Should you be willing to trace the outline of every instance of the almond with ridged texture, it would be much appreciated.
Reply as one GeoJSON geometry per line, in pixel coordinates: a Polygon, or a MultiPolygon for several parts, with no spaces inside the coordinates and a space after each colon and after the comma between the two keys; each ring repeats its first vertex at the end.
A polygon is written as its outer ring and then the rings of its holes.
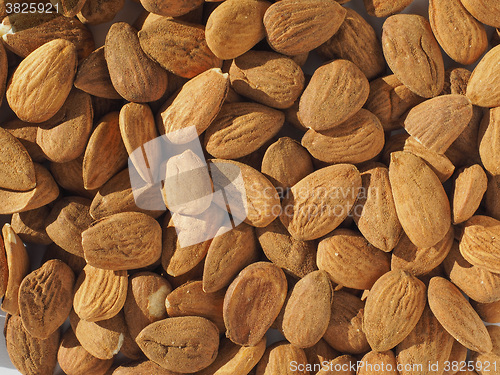
{"type": "Polygon", "coordinates": [[[346,8],[347,12],[344,21],[336,33],[325,43],[318,47],[317,51],[321,56],[327,60],[331,60],[335,58],[339,58],[351,61],[358,66],[365,75],[370,80],[382,74],[386,69],[386,65],[381,45],[372,26],[358,13],[352,9],[346,8]]]}
{"type": "Polygon", "coordinates": [[[231,83],[231,87],[239,94],[265,105],[275,108],[282,109],[291,107],[300,95],[304,87],[305,78],[301,68],[291,59],[273,52],[261,51],[248,51],[248,52],[234,59],[231,65],[229,72],[231,83]]]}
{"type": "Polygon", "coordinates": [[[5,189],[22,191],[26,191],[34,189],[36,185],[35,170],[34,164],[28,152],[21,142],[16,137],[6,130],[0,127],[0,141],[2,145],[2,153],[0,159],[0,188],[5,189]]]}
{"type": "Polygon", "coordinates": [[[359,375],[399,375],[399,372],[397,370],[397,361],[392,350],[381,352],[371,351],[364,355],[362,359],[361,358],[361,363],[357,373],[359,375]]]}
{"type": "Polygon", "coordinates": [[[357,361],[356,358],[350,355],[342,355],[327,363],[325,367],[319,370],[315,375],[330,375],[334,374],[343,375],[357,375],[355,370],[357,361]]]}
{"type": "Polygon", "coordinates": [[[286,303],[282,324],[284,335],[291,344],[300,348],[310,347],[316,344],[326,332],[330,319],[333,294],[333,289],[328,274],[324,271],[314,271],[298,281],[296,285],[292,288],[291,294],[286,303]],[[309,313],[314,310],[314,314],[309,313]]]}
{"type": "Polygon", "coordinates": [[[316,258],[317,246],[314,241],[303,241],[294,239],[283,225],[279,219],[275,219],[272,223],[265,227],[256,229],[257,238],[267,258],[272,262],[283,269],[284,272],[299,279],[316,270],[316,258]]]}
{"type": "Polygon", "coordinates": [[[115,89],[111,81],[104,54],[104,45],[94,51],[88,56],[80,62],[75,79],[74,84],[75,87],[83,91],[95,96],[111,99],[121,99],[121,97],[115,89]]]}
{"type": "Polygon", "coordinates": [[[470,264],[461,254],[459,248],[459,244],[455,241],[447,257],[443,263],[445,271],[450,280],[472,299],[481,303],[488,303],[500,300],[500,275],[470,264]]]}
{"type": "Polygon", "coordinates": [[[383,24],[382,43],[385,58],[390,68],[400,81],[417,95],[427,98],[435,97],[441,93],[444,83],[444,63],[439,46],[432,32],[429,22],[423,16],[407,14],[400,14],[389,17],[383,24]]]}
{"type": "Polygon", "coordinates": [[[266,11],[271,4],[267,1],[255,0],[231,0],[225,1],[212,12],[207,20],[205,34],[206,40],[210,49],[218,58],[226,60],[234,59],[248,51],[266,36],[263,21],[264,15],[266,11]]]}
{"type": "Polygon", "coordinates": [[[442,240],[435,245],[427,248],[419,248],[410,241],[407,235],[403,234],[403,235],[394,249],[392,253],[391,264],[391,269],[400,269],[408,272],[416,276],[421,276],[430,272],[441,264],[451,250],[454,238],[454,231],[452,227],[450,227],[449,231],[442,240]]]}
{"type": "Polygon", "coordinates": [[[362,325],[365,303],[359,298],[354,295],[342,290],[334,292],[333,302],[331,308],[331,315],[328,327],[323,338],[331,347],[343,353],[358,354],[366,352],[370,347],[368,344],[365,334],[362,330],[362,325]]]}
{"type": "Polygon", "coordinates": [[[57,7],[57,11],[64,15],[66,17],[73,17],[80,11],[83,6],[85,2],[85,0],[51,0],[52,4],[57,7]]]}
{"type": "Polygon", "coordinates": [[[122,312],[110,319],[98,322],[89,322],[80,319],[76,313],[72,310],[69,316],[71,327],[81,345],[93,356],[100,359],[105,360],[113,358],[120,350],[123,344],[127,330],[126,324],[122,312]]]}
{"type": "Polygon", "coordinates": [[[227,94],[229,86],[229,78],[227,73],[223,73],[220,69],[216,68],[207,71],[190,80],[181,88],[179,92],[171,96],[160,109],[157,116],[157,124],[160,134],[166,134],[169,141],[176,144],[181,144],[189,142],[201,135],[209,126],[216,117],[220,110],[223,104],[227,94]],[[195,106],[191,105],[194,102],[198,104],[195,106]]]}
{"type": "Polygon", "coordinates": [[[495,273],[500,273],[500,221],[487,216],[475,215],[465,222],[462,237],[460,241],[460,251],[464,258],[472,264],[488,271],[495,273]]]}
{"type": "Polygon", "coordinates": [[[485,51],[488,46],[488,39],[484,25],[476,20],[466,9],[462,4],[461,0],[430,0],[429,5],[429,20],[434,34],[440,45],[449,56],[455,61],[461,64],[469,65],[476,61],[485,51]]]}
{"type": "Polygon", "coordinates": [[[76,283],[74,290],[73,307],[75,312],[80,318],[90,322],[95,322],[109,319],[118,314],[123,307],[127,296],[128,276],[126,271],[113,271],[96,268],[90,265],[86,265],[78,277],[76,283]]]}
{"type": "Polygon", "coordinates": [[[487,353],[483,353],[475,352],[471,353],[470,359],[476,364],[479,375],[486,375],[490,373],[498,373],[498,371],[494,368],[500,360],[500,327],[493,325],[485,327],[487,330],[491,338],[493,346],[491,352],[487,353]],[[488,367],[493,365],[493,368],[488,367]]]}
{"type": "Polygon", "coordinates": [[[346,15],[346,10],[333,0],[319,1],[321,0],[309,0],[302,2],[295,0],[287,0],[278,2],[269,7],[264,16],[264,22],[268,43],[274,50],[280,53],[293,56],[308,52],[319,46],[325,42],[335,34],[344,20],[346,15]]]}
{"type": "Polygon", "coordinates": [[[83,23],[87,25],[95,25],[104,23],[112,21],[115,17],[118,12],[124,7],[125,1],[123,0],[87,0],[84,4],[80,11],[77,15],[78,19],[83,23]]]}
{"type": "Polygon", "coordinates": [[[475,164],[460,171],[456,178],[453,196],[453,223],[456,224],[464,222],[471,218],[477,210],[487,189],[488,178],[484,170],[479,164],[475,164]]]}
{"type": "MultiPolygon", "coordinates": [[[[223,306],[225,293],[225,289],[212,293],[206,293],[203,289],[203,285],[202,281],[190,281],[175,289],[166,296],[165,304],[167,313],[169,317],[186,316],[200,316],[208,319],[216,325],[221,333],[226,331],[223,319],[223,306]]],[[[132,319],[136,318],[132,315],[132,319]]]]}
{"type": "Polygon", "coordinates": [[[2,234],[4,243],[6,258],[6,264],[1,265],[7,270],[4,269],[8,276],[5,292],[2,303],[1,309],[11,315],[19,315],[19,307],[18,298],[20,285],[25,277],[30,271],[30,267],[29,258],[24,245],[21,240],[13,230],[10,224],[5,224],[2,229],[2,234]]]}
{"type": "Polygon", "coordinates": [[[441,325],[427,305],[418,323],[412,331],[396,348],[396,356],[400,370],[400,375],[426,374],[441,375],[452,350],[454,339],[441,325]],[[437,365],[437,370],[422,370],[415,372],[404,367],[412,368],[429,362],[437,365]]]}
{"type": "Polygon", "coordinates": [[[15,118],[2,124],[2,128],[8,131],[12,135],[17,138],[26,149],[32,160],[39,163],[44,162],[46,158],[43,152],[40,147],[36,143],[36,137],[38,128],[37,124],[29,123],[15,118]]]}
{"type": "Polygon", "coordinates": [[[452,94],[450,95],[443,95],[426,101],[418,105],[410,110],[404,122],[404,127],[406,131],[423,145],[431,151],[441,154],[443,154],[465,129],[471,120],[473,112],[473,107],[469,100],[463,95],[452,94]]]}
{"type": "Polygon", "coordinates": [[[376,351],[386,351],[396,346],[407,337],[417,324],[424,310],[426,303],[426,288],[423,282],[406,272],[399,270],[394,270],[385,274],[374,284],[367,298],[364,312],[363,325],[363,330],[372,349],[376,351]]]}
{"type": "Polygon", "coordinates": [[[72,87],[77,65],[76,47],[69,41],[58,39],[47,43],[35,50],[21,62],[9,81],[6,97],[10,107],[20,119],[29,122],[39,123],[47,120],[54,116],[63,105],[72,87]],[[50,96],[53,100],[45,100],[50,96]]]}
{"type": "Polygon", "coordinates": [[[225,325],[227,330],[226,335],[234,343],[245,346],[254,346],[262,339],[278,315],[285,301],[287,290],[287,283],[286,278],[282,270],[271,263],[265,262],[256,262],[245,268],[230,285],[225,296],[223,313],[225,325]]]}
{"type": "Polygon", "coordinates": [[[199,375],[246,375],[250,373],[252,368],[254,368],[262,357],[266,349],[266,338],[264,337],[257,345],[249,347],[243,347],[233,343],[227,339],[223,339],[220,344],[218,356],[214,362],[207,368],[197,373],[199,375]]]}
{"type": "Polygon", "coordinates": [[[218,115],[209,127],[205,133],[204,140],[204,145],[208,153],[217,158],[230,159],[237,159],[248,155],[257,150],[278,133],[284,124],[285,117],[282,112],[256,103],[245,102],[226,104],[222,107],[218,115]]]}
{"type": "Polygon", "coordinates": [[[407,152],[396,152],[391,154],[391,160],[389,168],[389,176],[399,220],[407,236],[416,246],[424,248],[433,246],[444,238],[450,227],[451,221],[450,203],[443,187],[438,178],[422,159],[407,152]]]}
{"type": "Polygon", "coordinates": [[[138,336],[136,340],[139,345],[148,358],[168,370],[176,372],[190,373],[199,371],[209,366],[216,358],[218,352],[219,340],[219,332],[216,326],[204,317],[182,317],[168,318],[148,325],[138,336]]]}
{"type": "Polygon", "coordinates": [[[403,232],[397,214],[390,184],[388,170],[383,164],[368,164],[361,169],[362,187],[362,192],[359,196],[353,211],[352,215],[357,227],[370,244],[383,251],[388,252],[392,250],[398,242],[403,232]]]}
{"type": "Polygon", "coordinates": [[[366,109],[360,109],[357,113],[341,124],[327,130],[317,131],[310,129],[304,135],[301,142],[313,157],[324,162],[333,164],[342,163],[347,163],[358,164],[369,160],[375,157],[382,151],[385,140],[384,130],[380,122],[377,117],[366,109]]]}
{"type": "Polygon", "coordinates": [[[317,262],[318,268],[327,272],[332,280],[336,283],[346,287],[363,290],[370,289],[379,278],[390,270],[390,262],[389,255],[371,245],[361,234],[349,229],[340,228],[334,231],[320,241],[318,245],[317,262]]]}
{"type": "Polygon", "coordinates": [[[196,0],[168,1],[146,0],[141,0],[140,2],[143,7],[149,12],[159,15],[169,17],[177,17],[188,13],[203,4],[203,0],[196,0]]]}
{"type": "Polygon", "coordinates": [[[255,169],[245,164],[231,160],[213,159],[208,163],[210,169],[215,191],[224,189],[227,196],[228,202],[241,202],[241,204],[232,204],[226,208],[226,203],[215,200],[215,203],[223,209],[228,209],[233,217],[245,222],[255,227],[264,227],[268,225],[279,216],[280,206],[280,201],[279,196],[276,190],[269,180],[261,173],[255,169]]]}
{"type": "Polygon", "coordinates": [[[486,170],[492,174],[493,176],[500,175],[500,137],[498,136],[500,132],[500,108],[494,108],[487,111],[486,112],[481,122],[479,132],[479,152],[481,160],[486,170]]]}
{"type": "Polygon", "coordinates": [[[303,369],[307,363],[307,358],[303,349],[298,348],[285,341],[282,341],[269,346],[266,350],[263,356],[259,362],[256,369],[255,375],[308,375],[309,371],[303,369]],[[296,364],[297,369],[293,371],[293,364],[296,364]]]}
{"type": "Polygon", "coordinates": [[[496,324],[500,323],[500,300],[488,303],[481,303],[470,300],[471,304],[482,320],[488,323],[492,323],[496,324]]]}
{"type": "Polygon", "coordinates": [[[165,303],[166,298],[173,289],[167,280],[159,275],[151,272],[139,272],[130,277],[128,284],[129,284],[123,311],[131,337],[134,341],[138,334],[151,323],[167,318],[167,313],[165,303]]]}
{"type": "Polygon", "coordinates": [[[500,28],[500,5],[497,1],[493,0],[460,0],[464,6],[476,19],[485,24],[493,27],[500,28]]]}
{"type": "Polygon", "coordinates": [[[311,240],[319,238],[329,233],[339,226],[348,215],[356,200],[362,185],[360,173],[354,165],[348,164],[339,164],[319,169],[301,180],[291,188],[290,192],[283,201],[280,219],[291,235],[297,240],[311,240]]]}
{"type": "Polygon", "coordinates": [[[395,75],[390,75],[370,81],[370,93],[364,107],[378,117],[385,131],[394,130],[399,127],[400,120],[409,109],[421,103],[424,99],[415,94],[399,81],[395,75]]]}
{"type": "Polygon", "coordinates": [[[85,151],[83,161],[83,179],[85,189],[89,190],[98,189],[127,164],[127,152],[121,137],[119,126],[119,112],[110,112],[99,120],[90,138],[85,151]]]}
{"type": "Polygon", "coordinates": [[[84,155],[82,155],[74,160],[64,163],[55,163],[51,162],[49,165],[50,172],[53,176],[53,178],[61,188],[62,188],[73,194],[92,199],[96,195],[97,189],[87,190],[84,188],[83,175],[83,161],[84,155]]]}
{"type": "Polygon", "coordinates": [[[498,84],[500,81],[500,45],[488,51],[480,61],[474,70],[467,85],[467,89],[466,94],[473,104],[478,106],[491,108],[500,106],[500,92],[498,84]]]}
{"type": "Polygon", "coordinates": [[[300,99],[298,117],[303,126],[319,131],[327,130],[341,124],[357,113],[362,107],[368,98],[369,92],[369,84],[367,78],[355,64],[346,60],[335,60],[320,67],[315,71],[309,83],[303,93],[300,99]]]}
{"type": "Polygon", "coordinates": [[[385,17],[397,13],[401,11],[413,2],[413,0],[364,0],[364,4],[369,15],[377,17],[385,17]]]}
{"type": "Polygon", "coordinates": [[[71,328],[70,328],[63,334],[57,355],[58,363],[66,375],[85,375],[91,373],[94,375],[105,375],[113,363],[113,359],[103,360],[99,359],[93,356],[81,346],[71,328]]]}
{"type": "Polygon", "coordinates": [[[487,330],[480,318],[456,286],[449,281],[441,277],[435,277],[430,280],[428,291],[428,297],[429,305],[433,313],[440,323],[456,340],[469,349],[480,352],[489,352],[492,348],[492,342],[487,330]]]}
{"type": "Polygon", "coordinates": [[[112,25],[107,34],[104,48],[104,52],[112,83],[117,92],[125,99],[132,102],[148,102],[160,99],[164,93],[167,87],[167,72],[159,65],[148,57],[141,48],[136,30],[131,26],[123,22],[117,22],[112,25]]]}
{"type": "Polygon", "coordinates": [[[165,69],[181,77],[190,78],[194,77],[209,69],[221,67],[222,61],[210,50],[205,37],[205,31],[203,26],[189,23],[165,17],[160,17],[152,20],[143,26],[138,35],[141,46],[148,56],[165,69]]]}
{"type": "Polygon", "coordinates": [[[112,215],[96,222],[88,229],[82,233],[82,244],[86,261],[95,267],[119,271],[145,267],[156,262],[161,257],[161,228],[156,220],[145,214],[136,212],[125,212],[112,215]]]}
{"type": "Polygon", "coordinates": [[[24,326],[30,335],[42,339],[46,339],[56,331],[66,320],[71,310],[73,291],[75,276],[70,267],[60,260],[49,260],[40,267],[26,276],[23,280],[19,288],[19,294],[18,298],[20,315],[24,326]]]}
{"type": "Polygon", "coordinates": [[[55,369],[57,362],[57,353],[59,344],[60,332],[56,331],[46,339],[39,339],[32,336],[27,332],[23,325],[20,317],[13,316],[6,319],[5,336],[7,351],[12,362],[17,369],[24,375],[52,375],[55,369]]]}

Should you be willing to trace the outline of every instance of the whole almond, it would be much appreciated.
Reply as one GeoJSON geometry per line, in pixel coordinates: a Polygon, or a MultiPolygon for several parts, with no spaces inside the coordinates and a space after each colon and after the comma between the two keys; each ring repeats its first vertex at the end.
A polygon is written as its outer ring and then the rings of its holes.
{"type": "Polygon", "coordinates": [[[203,1],[197,0],[180,1],[166,2],[168,3],[151,0],[141,0],[140,2],[143,7],[149,12],[160,15],[168,17],[175,17],[183,15],[188,13],[203,4],[203,1]]]}
{"type": "Polygon", "coordinates": [[[54,180],[56,181],[59,186],[71,193],[92,199],[96,193],[96,189],[88,190],[84,189],[83,174],[83,161],[84,155],[82,155],[74,160],[64,163],[50,163],[49,168],[54,180]]]}
{"type": "Polygon", "coordinates": [[[364,4],[369,15],[377,17],[385,17],[393,14],[398,13],[408,6],[414,0],[364,0],[364,4]]]}
{"type": "Polygon", "coordinates": [[[324,236],[336,228],[348,215],[357,198],[361,185],[361,177],[356,167],[349,164],[337,164],[319,170],[307,176],[292,187],[282,203],[282,212],[279,218],[293,237],[299,240],[312,240],[324,236]]]}
{"type": "Polygon", "coordinates": [[[115,271],[100,269],[87,264],[79,275],[75,285],[74,291],[73,306],[75,312],[80,318],[90,322],[95,322],[109,319],[118,314],[123,307],[127,296],[128,276],[126,271],[115,271]]]}
{"type": "Polygon", "coordinates": [[[481,318],[484,321],[488,323],[500,323],[500,309],[499,311],[500,300],[488,303],[481,303],[473,301],[470,301],[472,306],[481,318]]]}
{"type": "Polygon", "coordinates": [[[364,312],[363,325],[363,330],[372,349],[376,351],[384,351],[393,348],[407,337],[417,324],[424,310],[426,303],[426,288],[423,282],[406,272],[399,270],[393,270],[382,276],[373,286],[367,298],[364,312]]]}
{"type": "Polygon", "coordinates": [[[372,26],[358,13],[352,9],[346,8],[347,12],[344,20],[337,32],[328,40],[317,49],[318,53],[327,60],[335,58],[339,58],[351,61],[358,66],[370,81],[385,71],[386,65],[381,45],[372,26]]]}
{"type": "Polygon", "coordinates": [[[401,82],[416,94],[429,99],[440,94],[444,84],[444,64],[439,46],[433,35],[429,22],[423,16],[406,14],[400,14],[389,17],[383,24],[382,43],[385,58],[390,68],[401,82]]]}
{"type": "Polygon", "coordinates": [[[325,270],[334,282],[346,287],[363,290],[370,289],[379,278],[390,270],[389,255],[372,246],[363,236],[352,230],[340,228],[334,231],[320,241],[318,245],[317,262],[319,270],[325,270]]]}
{"type": "Polygon", "coordinates": [[[164,17],[160,17],[143,26],[138,35],[141,46],[148,56],[165,69],[177,75],[187,78],[192,78],[205,71],[214,68],[220,68],[222,63],[218,56],[211,51],[207,43],[205,30],[202,26],[164,17]]]}
{"type": "Polygon", "coordinates": [[[361,362],[360,366],[357,373],[359,375],[399,375],[399,372],[397,370],[397,362],[393,351],[389,351],[380,352],[371,351],[364,355],[360,362],[361,362]]]}
{"type": "Polygon", "coordinates": [[[486,112],[481,122],[479,132],[479,152],[481,160],[486,170],[495,176],[500,174],[500,168],[499,166],[500,158],[498,134],[500,127],[500,108],[494,108],[487,111],[486,112]]]}
{"type": "Polygon", "coordinates": [[[100,24],[112,21],[118,12],[124,7],[125,1],[123,0],[113,0],[109,1],[97,0],[90,0],[85,2],[83,6],[77,16],[80,21],[85,24],[92,25],[100,24]]]}
{"type": "Polygon", "coordinates": [[[475,164],[459,172],[455,181],[455,187],[453,197],[453,223],[455,224],[463,222],[472,217],[478,208],[487,189],[488,178],[481,165],[475,164]]]}
{"type": "Polygon", "coordinates": [[[457,62],[466,65],[473,64],[484,52],[488,46],[488,40],[484,26],[473,17],[465,8],[462,4],[461,0],[430,0],[429,7],[429,20],[434,34],[440,45],[451,58],[457,62]]]}
{"type": "Polygon", "coordinates": [[[491,339],[486,328],[477,314],[456,286],[442,277],[435,277],[430,280],[428,294],[429,306],[441,325],[458,341],[463,345],[469,349],[480,352],[489,352],[492,348],[491,339]]]}
{"type": "Polygon", "coordinates": [[[303,370],[307,362],[307,358],[303,350],[290,344],[285,341],[281,341],[272,345],[267,348],[256,369],[255,375],[289,375],[293,374],[300,375],[305,375],[309,374],[309,371],[303,370]],[[298,369],[300,365],[303,369],[298,369]],[[296,366],[295,371],[293,364],[296,366]]]}
{"type": "Polygon", "coordinates": [[[249,154],[257,150],[276,135],[283,125],[285,119],[283,113],[260,104],[254,103],[231,103],[223,105],[218,115],[206,131],[204,139],[204,145],[208,153],[217,158],[232,159],[240,158],[249,154]]]}
{"type": "Polygon", "coordinates": [[[335,34],[343,22],[346,15],[346,10],[333,0],[322,1],[314,0],[308,0],[304,3],[296,0],[285,0],[269,7],[264,16],[264,23],[266,31],[268,43],[275,51],[287,55],[298,55],[310,51],[324,43],[335,34]],[[306,11],[298,11],[304,9],[305,6],[306,11]]]}
{"type": "Polygon", "coordinates": [[[149,58],[141,48],[136,30],[131,26],[123,22],[119,22],[113,24],[107,33],[104,52],[110,75],[111,80],[116,91],[125,99],[134,102],[144,102],[153,101],[161,98],[167,87],[167,72],[155,62],[149,58]]]}
{"type": "Polygon", "coordinates": [[[263,21],[264,14],[271,4],[267,1],[255,0],[231,0],[224,2],[211,13],[207,21],[205,33],[206,41],[210,49],[218,58],[226,60],[233,59],[243,54],[252,48],[256,44],[265,37],[265,31],[263,21]]]}
{"type": "Polygon", "coordinates": [[[461,0],[465,8],[477,19],[484,24],[498,28],[500,28],[500,22],[499,18],[500,12],[500,5],[493,0],[461,0]]]}
{"type": "Polygon", "coordinates": [[[359,354],[369,350],[369,346],[365,334],[362,330],[363,317],[364,311],[364,302],[354,295],[353,295],[342,290],[334,292],[333,302],[331,308],[331,315],[327,330],[324,336],[324,340],[333,348],[344,353],[359,354]]]}
{"type": "Polygon", "coordinates": [[[210,365],[216,358],[218,352],[219,340],[219,332],[216,326],[204,317],[182,317],[168,318],[148,325],[137,337],[137,342],[148,358],[159,364],[164,368],[173,372],[192,373],[203,369],[210,365]]]}
{"type": "Polygon", "coordinates": [[[98,221],[82,233],[82,244],[86,261],[94,267],[115,270],[115,271],[141,268],[152,264],[160,258],[161,252],[161,228],[157,221],[145,214],[136,212],[126,212],[113,215],[98,221]],[[128,241],[123,241],[124,237],[128,241]]]}
{"type": "Polygon", "coordinates": [[[271,263],[265,262],[256,262],[245,268],[230,285],[225,296],[223,313],[225,325],[227,330],[226,335],[234,343],[245,346],[254,346],[259,342],[278,315],[285,301],[287,290],[287,283],[286,278],[282,270],[271,263]]]}
{"type": "Polygon", "coordinates": [[[357,113],[367,100],[369,93],[369,84],[367,78],[355,64],[346,60],[336,60],[322,66],[315,71],[300,100],[298,116],[301,122],[305,127],[320,131],[326,130],[332,128],[341,124],[357,113]]]}
{"type": "Polygon", "coordinates": [[[38,128],[37,124],[25,122],[16,118],[6,122],[1,126],[19,140],[26,149],[32,160],[39,163],[45,161],[46,157],[41,149],[36,143],[36,137],[38,128]]]}
{"type": "Polygon", "coordinates": [[[59,9],[60,9],[60,13],[67,17],[72,17],[76,15],[80,10],[83,6],[85,2],[85,0],[51,0],[52,4],[56,5],[58,10],[59,9]]]}
{"type": "Polygon", "coordinates": [[[30,335],[42,339],[47,339],[62,325],[67,318],[71,309],[73,288],[75,280],[75,276],[72,270],[63,262],[59,260],[49,260],[36,270],[27,275],[24,279],[19,288],[19,310],[23,325],[30,335]]]}
{"type": "Polygon", "coordinates": [[[389,168],[389,176],[398,217],[405,232],[409,238],[416,246],[424,248],[433,246],[444,238],[451,225],[451,214],[449,201],[439,179],[421,158],[407,152],[397,152],[391,154],[391,160],[389,168]]]}
{"type": "Polygon", "coordinates": [[[62,39],[58,39],[47,43],[33,51],[22,61],[9,81],[6,97],[10,107],[21,120],[38,123],[48,120],[62,107],[72,87],[77,65],[77,59],[76,48],[72,43],[62,39]],[[50,95],[53,100],[46,100],[46,95],[50,95]]]}
{"type": "Polygon", "coordinates": [[[498,89],[498,83],[500,75],[500,46],[496,46],[486,53],[474,70],[467,85],[467,89],[466,94],[473,104],[482,107],[496,107],[500,106],[500,95],[498,89]]]}

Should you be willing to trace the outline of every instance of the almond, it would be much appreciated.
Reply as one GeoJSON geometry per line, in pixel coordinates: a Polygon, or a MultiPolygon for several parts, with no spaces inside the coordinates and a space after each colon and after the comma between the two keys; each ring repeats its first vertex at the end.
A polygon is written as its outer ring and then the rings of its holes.
{"type": "Polygon", "coordinates": [[[479,132],[479,152],[481,160],[486,170],[495,176],[500,174],[500,166],[499,168],[500,157],[498,135],[500,128],[500,109],[494,108],[486,112],[481,122],[479,132]]]}
{"type": "Polygon", "coordinates": [[[85,2],[85,0],[52,0],[52,3],[56,5],[59,13],[59,9],[60,9],[60,13],[67,17],[72,17],[76,15],[80,10],[85,2]]]}
{"type": "Polygon", "coordinates": [[[123,0],[113,0],[109,1],[97,0],[87,0],[84,4],[77,16],[82,23],[91,25],[100,24],[112,21],[118,12],[124,7],[125,1],[123,0]]]}
{"type": "Polygon", "coordinates": [[[202,5],[203,1],[198,0],[180,1],[175,1],[166,3],[149,0],[141,0],[141,5],[149,12],[160,15],[168,17],[175,17],[180,16],[186,14],[202,5]]]}
{"type": "Polygon", "coordinates": [[[361,362],[360,366],[357,373],[359,375],[399,375],[399,372],[397,370],[397,362],[393,351],[389,351],[380,352],[371,351],[364,355],[360,362],[361,362]]]}
{"type": "Polygon", "coordinates": [[[263,356],[259,362],[256,369],[255,375],[270,375],[274,374],[285,375],[293,374],[300,375],[305,375],[309,374],[309,371],[303,369],[307,363],[307,358],[303,350],[295,347],[285,341],[280,341],[267,348],[263,356]],[[293,365],[293,364],[295,364],[295,369],[293,365]]]}
{"type": "Polygon", "coordinates": [[[484,321],[488,323],[500,323],[500,312],[499,308],[500,302],[496,301],[488,303],[481,303],[473,301],[470,301],[472,306],[481,318],[484,321]]]}
{"type": "MultiPolygon", "coordinates": [[[[500,75],[500,46],[496,46],[486,53],[474,70],[467,85],[467,90],[466,94],[473,104],[482,107],[496,107],[500,106],[500,94],[497,85],[500,75]]],[[[467,2],[463,1],[464,5],[467,2]]]]}
{"type": "Polygon", "coordinates": [[[500,4],[492,0],[461,0],[465,8],[477,19],[484,24],[498,28],[500,28],[500,22],[499,18],[500,12],[500,4]]]}
{"type": "Polygon", "coordinates": [[[453,223],[456,224],[464,222],[471,218],[479,207],[484,194],[487,190],[488,178],[481,165],[475,164],[459,172],[455,181],[455,187],[453,197],[453,223]]]}
{"type": "Polygon", "coordinates": [[[398,13],[408,6],[414,0],[364,0],[364,4],[369,15],[377,17],[385,17],[393,14],[398,13]]]}
{"type": "Polygon", "coordinates": [[[22,146],[23,145],[33,161],[40,163],[46,160],[46,158],[43,152],[40,147],[36,143],[36,137],[38,128],[37,124],[29,123],[16,118],[6,122],[1,126],[21,142],[22,146]]]}
{"type": "Polygon", "coordinates": [[[0,298],[3,298],[5,294],[7,287],[8,280],[9,274],[7,258],[7,255],[5,249],[4,241],[1,235],[0,238],[0,298]]]}

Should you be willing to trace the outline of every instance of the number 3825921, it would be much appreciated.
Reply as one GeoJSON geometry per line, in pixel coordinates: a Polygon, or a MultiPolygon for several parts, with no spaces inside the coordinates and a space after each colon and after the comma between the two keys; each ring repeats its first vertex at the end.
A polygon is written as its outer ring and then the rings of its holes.
{"type": "Polygon", "coordinates": [[[45,13],[58,13],[58,4],[53,4],[49,2],[47,3],[34,3],[20,2],[10,3],[5,3],[5,5],[7,14],[26,13],[24,14],[45,13]]]}

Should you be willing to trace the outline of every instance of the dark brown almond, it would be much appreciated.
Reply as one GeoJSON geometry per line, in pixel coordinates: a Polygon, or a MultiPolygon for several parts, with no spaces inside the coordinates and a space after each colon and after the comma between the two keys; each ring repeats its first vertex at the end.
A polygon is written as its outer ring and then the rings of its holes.
{"type": "Polygon", "coordinates": [[[124,7],[125,1],[123,0],[87,0],[84,4],[77,16],[80,21],[85,24],[92,25],[100,24],[112,21],[118,12],[124,7]]]}
{"type": "Polygon", "coordinates": [[[364,4],[369,15],[377,17],[385,17],[393,14],[398,13],[408,6],[414,0],[364,0],[364,4]]]}

